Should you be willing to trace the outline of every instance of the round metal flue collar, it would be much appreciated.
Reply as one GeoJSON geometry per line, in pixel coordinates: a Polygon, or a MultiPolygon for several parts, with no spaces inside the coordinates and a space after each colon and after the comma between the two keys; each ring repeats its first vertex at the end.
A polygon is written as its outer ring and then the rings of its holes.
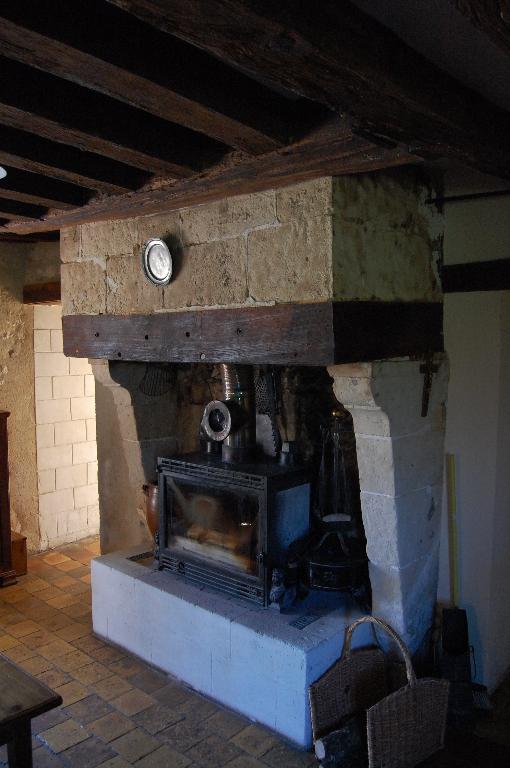
{"type": "Polygon", "coordinates": [[[202,419],[202,428],[209,439],[215,441],[222,441],[229,436],[232,427],[232,418],[230,410],[228,406],[225,402],[217,400],[213,400],[206,405],[202,419]]]}

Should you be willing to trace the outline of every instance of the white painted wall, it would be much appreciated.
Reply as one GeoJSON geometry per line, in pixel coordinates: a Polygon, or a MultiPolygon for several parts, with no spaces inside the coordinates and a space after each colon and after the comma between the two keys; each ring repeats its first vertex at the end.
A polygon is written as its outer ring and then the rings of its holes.
{"type": "MultiPolygon", "coordinates": [[[[450,377],[445,450],[455,455],[457,471],[457,514],[459,537],[460,606],[468,610],[470,638],[475,648],[478,680],[493,689],[499,682],[510,665],[510,291],[449,294],[445,298],[445,344],[450,360],[450,377]]],[[[510,198],[493,198],[448,205],[445,210],[445,260],[448,264],[510,257],[510,198]]],[[[444,515],[441,551],[439,599],[449,599],[447,533],[444,515]]]]}
{"type": "Polygon", "coordinates": [[[35,396],[40,538],[40,547],[44,549],[99,533],[99,521],[95,403],[95,385],[91,367],[87,359],[68,358],[63,353],[61,305],[39,305],[34,307],[35,396]]]}

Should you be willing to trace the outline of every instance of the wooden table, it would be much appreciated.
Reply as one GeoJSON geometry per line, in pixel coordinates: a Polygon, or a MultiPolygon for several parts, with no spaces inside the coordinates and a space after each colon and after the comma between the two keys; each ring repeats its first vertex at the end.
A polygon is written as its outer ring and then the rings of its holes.
{"type": "Polygon", "coordinates": [[[7,743],[9,768],[32,768],[32,752],[31,719],[62,704],[62,698],[52,690],[8,660],[0,654],[0,745],[7,743]]]}

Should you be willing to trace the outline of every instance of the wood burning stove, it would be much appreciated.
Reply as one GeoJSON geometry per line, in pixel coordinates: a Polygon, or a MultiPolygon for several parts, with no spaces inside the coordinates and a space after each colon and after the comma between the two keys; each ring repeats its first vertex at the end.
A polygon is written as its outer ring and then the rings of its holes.
{"type": "Polygon", "coordinates": [[[159,544],[157,554],[159,566],[192,581],[262,606],[268,606],[272,573],[286,569],[289,546],[308,533],[310,522],[310,487],[306,472],[301,468],[268,461],[235,464],[224,462],[221,457],[209,454],[191,454],[176,458],[158,460],[160,512],[159,544]]]}

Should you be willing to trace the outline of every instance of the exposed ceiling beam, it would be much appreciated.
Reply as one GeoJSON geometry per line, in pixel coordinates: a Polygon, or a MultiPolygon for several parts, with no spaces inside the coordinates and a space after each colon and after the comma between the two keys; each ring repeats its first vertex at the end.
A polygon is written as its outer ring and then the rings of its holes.
{"type": "Polygon", "coordinates": [[[450,0],[463,15],[467,17],[473,25],[488,36],[506,55],[510,54],[510,0],[450,0]]]}
{"type": "MultiPolygon", "coordinates": [[[[0,45],[3,55],[100,92],[169,121],[182,125],[252,154],[264,153],[287,143],[288,133],[297,127],[298,111],[291,102],[199,50],[146,24],[101,0],[87,0],[86,8],[81,0],[3,0],[0,9],[0,45]]],[[[312,112],[308,105],[300,105],[306,116],[312,112]]]]}
{"type": "MultiPolygon", "coordinates": [[[[0,199],[0,218],[3,218],[11,220],[21,217],[24,219],[33,219],[35,224],[37,219],[45,214],[48,206],[41,206],[5,199],[0,199]]],[[[50,228],[55,230],[55,227],[50,228]]]]}
{"type": "Polygon", "coordinates": [[[83,191],[77,186],[14,168],[8,167],[6,177],[0,180],[0,197],[43,206],[49,208],[70,208],[83,205],[91,195],[84,195],[83,191]]]}
{"type": "Polygon", "coordinates": [[[205,137],[147,114],[102,95],[0,56],[0,123],[21,130],[28,131],[44,138],[98,154],[153,173],[180,178],[189,176],[211,157],[218,158],[226,150],[223,146],[205,137]]]}
{"type": "Polygon", "coordinates": [[[393,148],[377,147],[367,139],[353,136],[343,124],[332,121],[317,131],[293,145],[258,158],[249,158],[189,179],[100,201],[94,201],[79,209],[48,216],[37,222],[10,222],[6,227],[11,231],[19,233],[50,230],[87,222],[157,213],[199,204],[226,197],[240,195],[283,186],[325,175],[335,175],[364,172],[421,161],[400,147],[393,148]]]}
{"type": "Polygon", "coordinates": [[[198,47],[227,63],[301,97],[314,100],[351,118],[359,129],[407,143],[411,151],[432,156],[448,156],[495,175],[510,177],[510,116],[438,68],[400,40],[395,34],[345,0],[322,0],[307,3],[291,0],[190,0],[108,0],[113,4],[135,14],[141,19],[198,47]]]}
{"type": "Polygon", "coordinates": [[[48,140],[27,132],[0,125],[0,163],[16,168],[68,182],[89,189],[111,194],[118,194],[141,187],[151,179],[151,175],[132,167],[98,155],[48,140]]]}

